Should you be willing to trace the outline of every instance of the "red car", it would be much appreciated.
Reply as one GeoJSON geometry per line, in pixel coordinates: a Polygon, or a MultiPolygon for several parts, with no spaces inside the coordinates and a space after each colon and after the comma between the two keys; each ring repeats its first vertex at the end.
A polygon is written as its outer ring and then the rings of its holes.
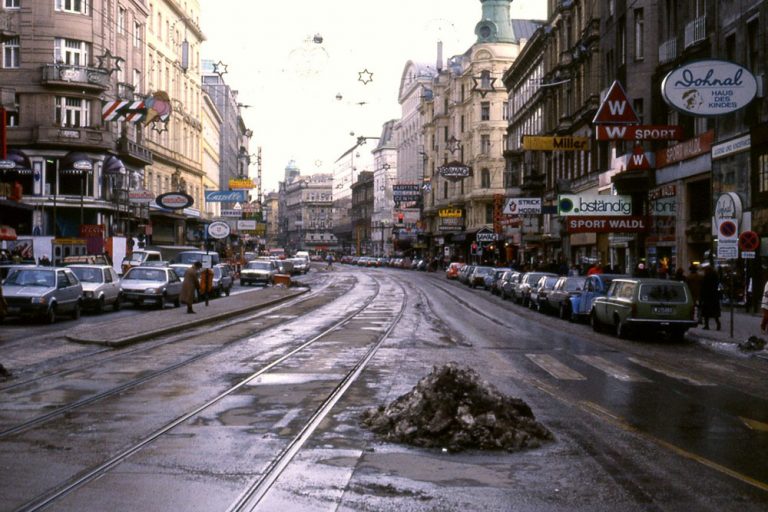
{"type": "Polygon", "coordinates": [[[446,270],[446,275],[447,279],[457,279],[459,271],[466,264],[459,262],[451,262],[446,270]]]}

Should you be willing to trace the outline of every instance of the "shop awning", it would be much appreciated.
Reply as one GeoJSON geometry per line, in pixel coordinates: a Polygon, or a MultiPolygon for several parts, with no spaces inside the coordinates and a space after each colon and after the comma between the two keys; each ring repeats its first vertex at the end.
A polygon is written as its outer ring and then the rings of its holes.
{"type": "Polygon", "coordinates": [[[70,152],[62,159],[60,169],[61,171],[67,173],[80,173],[87,172],[89,173],[93,171],[93,160],[84,153],[76,152],[70,152]]]}
{"type": "Polygon", "coordinates": [[[30,161],[23,152],[17,149],[9,149],[5,159],[0,159],[0,172],[8,172],[12,171],[21,174],[30,174],[32,173],[30,161]]]}
{"type": "Polygon", "coordinates": [[[102,169],[104,174],[111,175],[125,175],[126,171],[124,163],[117,157],[113,155],[110,155],[104,160],[102,169]]]}
{"type": "Polygon", "coordinates": [[[13,241],[17,239],[17,237],[15,229],[9,226],[5,225],[0,225],[0,240],[13,241]]]}

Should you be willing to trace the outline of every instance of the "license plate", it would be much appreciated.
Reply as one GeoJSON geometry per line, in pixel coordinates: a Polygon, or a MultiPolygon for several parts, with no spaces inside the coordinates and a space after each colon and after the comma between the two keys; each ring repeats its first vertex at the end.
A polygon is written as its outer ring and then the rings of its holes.
{"type": "Polygon", "coordinates": [[[653,311],[655,314],[664,315],[670,315],[674,313],[674,308],[672,307],[653,307],[653,311]]]}
{"type": "Polygon", "coordinates": [[[22,308],[18,307],[9,307],[8,306],[7,311],[9,314],[16,314],[20,312],[22,308]]]}

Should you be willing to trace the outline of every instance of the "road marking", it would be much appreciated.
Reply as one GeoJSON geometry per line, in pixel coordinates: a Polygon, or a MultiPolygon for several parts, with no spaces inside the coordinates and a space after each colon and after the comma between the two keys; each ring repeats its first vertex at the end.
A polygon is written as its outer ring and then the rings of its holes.
{"type": "Polygon", "coordinates": [[[526,357],[542,369],[557,379],[564,380],[586,380],[586,377],[562,363],[550,355],[546,354],[526,354],[526,357]]]}
{"type": "Polygon", "coordinates": [[[607,360],[599,356],[581,355],[578,358],[584,362],[604,372],[608,375],[624,382],[650,382],[649,380],[636,373],[629,370],[607,360]]]}
{"type": "Polygon", "coordinates": [[[675,379],[683,381],[696,386],[717,386],[714,383],[700,380],[694,378],[683,374],[669,368],[660,366],[653,363],[632,357],[628,360],[638,365],[651,370],[675,379]]]}
{"type": "Polygon", "coordinates": [[[753,430],[764,432],[768,432],[768,424],[755,420],[743,417],[739,417],[742,422],[749,428],[753,430]]]}

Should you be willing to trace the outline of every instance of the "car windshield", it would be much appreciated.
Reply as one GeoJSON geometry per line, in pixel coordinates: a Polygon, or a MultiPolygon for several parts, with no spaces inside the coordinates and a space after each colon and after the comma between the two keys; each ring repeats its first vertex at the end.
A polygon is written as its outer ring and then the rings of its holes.
{"type": "Polygon", "coordinates": [[[91,268],[75,267],[71,267],[71,269],[80,281],[88,283],[99,283],[103,282],[103,273],[101,269],[91,268]]]}
{"type": "Polygon", "coordinates": [[[5,286],[13,285],[18,286],[37,286],[50,288],[55,286],[55,277],[54,272],[50,270],[30,269],[12,269],[4,282],[5,286]]]}
{"type": "Polygon", "coordinates": [[[142,262],[146,257],[145,253],[138,252],[134,252],[130,255],[129,262],[133,264],[138,264],[142,262]]]}
{"type": "Polygon", "coordinates": [[[254,270],[266,270],[268,271],[272,269],[272,265],[270,262],[260,261],[252,261],[247,264],[246,268],[254,270]]]}
{"type": "Polygon", "coordinates": [[[172,268],[174,272],[178,277],[183,278],[186,271],[189,267],[172,267],[172,268]]]}
{"type": "Polygon", "coordinates": [[[565,281],[564,286],[565,291],[577,291],[582,289],[584,285],[586,278],[570,278],[565,281]]]}
{"type": "Polygon", "coordinates": [[[682,303],[686,302],[686,295],[684,287],[678,284],[642,284],[640,288],[639,297],[642,302],[669,302],[682,303]]]}
{"type": "Polygon", "coordinates": [[[143,269],[133,269],[128,272],[124,278],[124,280],[135,280],[158,281],[165,281],[165,272],[161,270],[147,269],[143,269]]]}
{"type": "Polygon", "coordinates": [[[478,267],[473,271],[478,275],[485,275],[494,272],[494,269],[490,267],[478,267]]]}

